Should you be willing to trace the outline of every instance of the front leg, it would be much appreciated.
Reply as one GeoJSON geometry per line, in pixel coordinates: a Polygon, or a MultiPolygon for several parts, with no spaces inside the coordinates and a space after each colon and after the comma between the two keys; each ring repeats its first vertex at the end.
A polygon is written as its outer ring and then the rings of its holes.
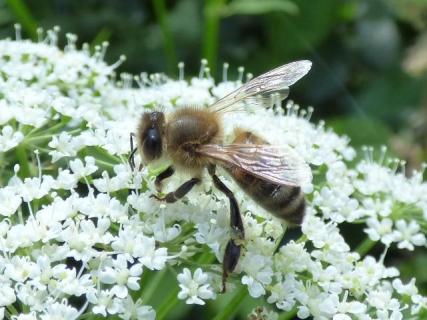
{"type": "Polygon", "coordinates": [[[130,154],[128,158],[128,162],[130,166],[132,171],[136,170],[135,169],[135,163],[134,156],[137,150],[137,147],[134,147],[133,138],[135,135],[135,134],[131,132],[130,135],[130,154]]]}
{"type": "Polygon", "coordinates": [[[174,191],[173,192],[169,192],[166,196],[162,198],[155,195],[151,195],[151,197],[155,198],[158,200],[162,201],[166,201],[167,203],[171,203],[175,202],[183,197],[197,184],[201,182],[201,179],[199,178],[194,177],[184,183],[174,191]]]}
{"type": "Polygon", "coordinates": [[[175,171],[172,165],[167,168],[156,177],[155,182],[156,191],[161,192],[162,187],[161,183],[164,179],[168,178],[174,174],[175,172],[175,171]]]}
{"type": "Polygon", "coordinates": [[[218,177],[215,173],[215,166],[213,165],[208,168],[208,173],[212,176],[215,186],[228,197],[230,204],[230,216],[231,238],[228,242],[225,251],[223,260],[222,289],[222,293],[226,292],[226,280],[229,274],[233,272],[237,264],[240,257],[241,249],[244,238],[244,228],[243,223],[237,201],[234,195],[222,181],[218,177]]]}

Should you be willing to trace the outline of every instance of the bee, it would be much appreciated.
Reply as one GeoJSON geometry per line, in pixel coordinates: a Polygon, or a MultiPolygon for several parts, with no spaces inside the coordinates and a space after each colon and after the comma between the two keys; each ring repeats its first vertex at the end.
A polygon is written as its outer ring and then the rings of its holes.
{"type": "Polygon", "coordinates": [[[226,279],[234,270],[240,257],[245,236],[244,226],[237,201],[234,195],[216,174],[216,166],[220,166],[226,170],[234,180],[252,199],[274,215],[294,225],[301,224],[304,216],[305,202],[301,187],[305,183],[311,180],[311,169],[290,147],[270,145],[266,140],[248,131],[236,127],[234,141],[228,145],[223,143],[222,117],[225,112],[238,111],[239,102],[255,103],[268,98],[273,94],[278,94],[283,98],[287,96],[290,86],[307,74],[311,67],[311,61],[303,60],[281,66],[250,80],[234,91],[207,107],[182,107],[167,115],[160,111],[146,112],[141,117],[136,135],[137,147],[133,149],[132,134],[131,135],[131,153],[129,160],[131,167],[135,168],[133,157],[137,149],[145,164],[167,156],[172,164],[155,178],[155,185],[158,192],[162,190],[162,181],[174,174],[175,170],[185,170],[191,173],[192,178],[182,184],[174,191],[163,196],[151,195],[158,200],[172,203],[183,197],[196,185],[200,183],[203,170],[207,169],[215,186],[228,197],[230,208],[230,238],[227,243],[223,259],[222,292],[226,290],[226,279]]]}

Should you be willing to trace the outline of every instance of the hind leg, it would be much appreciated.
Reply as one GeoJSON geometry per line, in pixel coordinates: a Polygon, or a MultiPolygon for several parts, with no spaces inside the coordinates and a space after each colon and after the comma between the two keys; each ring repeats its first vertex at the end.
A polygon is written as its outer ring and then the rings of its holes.
{"type": "Polygon", "coordinates": [[[223,294],[226,290],[226,280],[229,274],[233,272],[237,264],[240,257],[242,244],[244,239],[244,228],[243,223],[238,205],[234,195],[227,187],[218,177],[215,173],[215,166],[211,165],[208,169],[208,171],[212,178],[215,186],[228,197],[230,204],[230,216],[231,238],[228,242],[225,251],[223,262],[222,289],[223,294]]]}

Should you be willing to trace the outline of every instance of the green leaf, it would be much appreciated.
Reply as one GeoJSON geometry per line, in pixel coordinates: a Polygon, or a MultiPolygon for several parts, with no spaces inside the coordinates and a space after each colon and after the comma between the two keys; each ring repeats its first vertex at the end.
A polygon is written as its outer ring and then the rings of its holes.
{"type": "Polygon", "coordinates": [[[21,23],[25,31],[35,40],[37,36],[37,27],[38,23],[37,22],[32,15],[30,10],[26,5],[24,1],[20,0],[6,0],[7,5],[13,13],[17,22],[21,23]]]}
{"type": "Polygon", "coordinates": [[[328,124],[332,126],[337,133],[347,135],[351,140],[351,146],[356,147],[366,145],[378,146],[386,144],[391,135],[391,131],[385,123],[373,117],[363,116],[352,116],[348,117],[344,117],[331,120],[328,124]]]}
{"type": "Polygon", "coordinates": [[[223,16],[240,15],[256,15],[263,14],[271,12],[284,12],[290,14],[298,14],[298,8],[293,2],[284,0],[265,0],[261,1],[257,0],[234,0],[229,5],[222,7],[221,13],[223,16]]]}

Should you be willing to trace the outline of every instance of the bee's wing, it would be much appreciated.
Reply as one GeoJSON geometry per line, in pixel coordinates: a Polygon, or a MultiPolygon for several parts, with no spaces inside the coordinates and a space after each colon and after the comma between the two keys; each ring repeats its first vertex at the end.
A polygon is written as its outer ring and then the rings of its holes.
{"type": "Polygon", "coordinates": [[[260,96],[261,98],[266,98],[273,93],[279,93],[282,99],[286,98],[289,91],[289,87],[305,75],[307,74],[311,67],[311,62],[307,60],[302,60],[300,61],[296,61],[276,68],[250,80],[234,91],[209,106],[209,108],[216,112],[223,112],[238,102],[251,97],[260,96]]]}
{"type": "Polygon", "coordinates": [[[281,185],[300,186],[308,185],[312,179],[312,174],[309,166],[292,148],[283,146],[279,147],[270,145],[246,144],[232,144],[226,145],[209,144],[199,146],[198,150],[201,154],[214,159],[224,166],[229,168],[238,167],[251,174],[261,179],[281,185]]]}

